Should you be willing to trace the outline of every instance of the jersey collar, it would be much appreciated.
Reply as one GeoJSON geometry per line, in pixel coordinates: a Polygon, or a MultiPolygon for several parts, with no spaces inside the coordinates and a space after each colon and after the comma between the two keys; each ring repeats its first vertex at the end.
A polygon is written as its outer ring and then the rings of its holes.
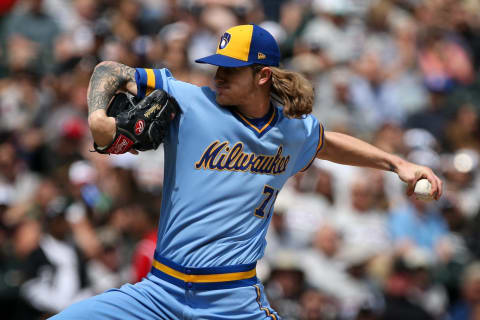
{"type": "Polygon", "coordinates": [[[243,115],[235,110],[231,109],[232,113],[239,121],[253,132],[260,138],[274,126],[278,119],[278,115],[279,111],[277,107],[271,104],[270,110],[264,117],[260,118],[248,118],[243,115]]]}

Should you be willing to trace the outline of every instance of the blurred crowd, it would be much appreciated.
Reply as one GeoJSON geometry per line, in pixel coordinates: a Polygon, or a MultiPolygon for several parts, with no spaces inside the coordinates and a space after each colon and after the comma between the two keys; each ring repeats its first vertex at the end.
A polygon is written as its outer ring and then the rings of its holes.
{"type": "Polygon", "coordinates": [[[98,61],[115,60],[134,67],[169,68],[177,79],[200,85],[212,85],[213,68],[192,61],[215,51],[220,34],[235,24],[255,23],[271,31],[281,47],[283,67],[303,73],[313,83],[316,94],[313,112],[327,129],[355,135],[387,151],[431,168],[444,180],[445,194],[438,202],[423,202],[405,196],[405,185],[392,173],[348,167],[318,161],[305,173],[292,177],[278,197],[269,232],[266,252],[257,269],[273,307],[287,320],[343,319],[442,319],[455,320],[480,319],[480,183],[478,166],[480,147],[480,0],[16,0],[3,0],[0,4],[0,304],[2,319],[43,319],[74,302],[125,283],[139,281],[149,270],[156,240],[155,227],[160,208],[163,176],[163,150],[118,156],[106,156],[91,152],[92,140],[88,130],[86,94],[91,73],[98,61]]]}

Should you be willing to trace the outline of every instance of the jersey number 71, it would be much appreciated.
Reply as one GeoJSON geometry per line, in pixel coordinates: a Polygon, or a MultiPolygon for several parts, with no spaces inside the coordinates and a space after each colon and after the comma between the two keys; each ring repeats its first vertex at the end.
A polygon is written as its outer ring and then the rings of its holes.
{"type": "Polygon", "coordinates": [[[265,213],[267,213],[267,219],[269,216],[270,212],[272,209],[277,196],[278,196],[279,191],[272,187],[268,185],[265,185],[263,191],[264,198],[260,205],[260,206],[255,209],[254,214],[257,217],[261,218],[265,218],[265,213]],[[268,210],[264,210],[268,207],[268,210]]]}

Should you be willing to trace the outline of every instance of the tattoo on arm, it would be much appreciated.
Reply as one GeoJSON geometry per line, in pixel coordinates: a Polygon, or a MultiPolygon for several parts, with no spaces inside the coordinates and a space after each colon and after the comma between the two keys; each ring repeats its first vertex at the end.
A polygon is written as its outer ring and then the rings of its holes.
{"type": "Polygon", "coordinates": [[[135,69],[116,62],[103,62],[96,66],[90,80],[87,97],[89,115],[93,112],[100,109],[105,109],[117,90],[124,87],[129,81],[135,81],[135,69]]]}

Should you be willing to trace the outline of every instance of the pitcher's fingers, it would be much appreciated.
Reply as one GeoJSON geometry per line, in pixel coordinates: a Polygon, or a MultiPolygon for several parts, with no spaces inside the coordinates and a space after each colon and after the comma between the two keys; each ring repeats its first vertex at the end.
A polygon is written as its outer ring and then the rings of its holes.
{"type": "Polygon", "coordinates": [[[432,173],[430,174],[428,174],[426,178],[427,178],[431,185],[430,196],[433,196],[431,197],[436,198],[436,195],[438,191],[438,183],[434,174],[432,173]]]}
{"type": "Polygon", "coordinates": [[[431,190],[430,195],[436,200],[438,200],[440,197],[442,193],[442,183],[440,179],[434,174],[432,173],[431,175],[427,176],[427,178],[431,184],[431,190]]]}
{"type": "Polygon", "coordinates": [[[435,198],[437,200],[442,196],[443,190],[443,182],[440,178],[436,177],[435,177],[437,181],[437,185],[438,187],[435,198]]]}
{"type": "Polygon", "coordinates": [[[406,189],[407,196],[411,196],[414,192],[414,189],[416,181],[412,182],[411,182],[407,184],[407,191],[406,189]]]}

